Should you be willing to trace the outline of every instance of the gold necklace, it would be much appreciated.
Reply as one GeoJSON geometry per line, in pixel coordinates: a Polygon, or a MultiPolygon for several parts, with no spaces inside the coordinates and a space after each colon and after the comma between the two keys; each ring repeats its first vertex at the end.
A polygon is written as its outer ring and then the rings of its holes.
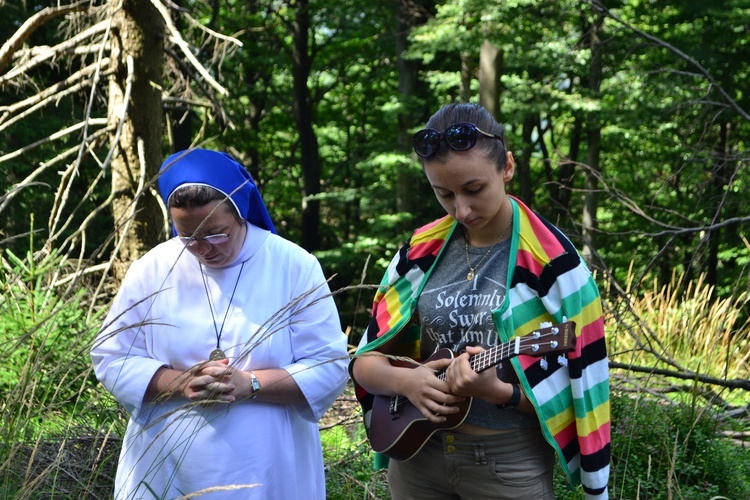
{"type": "Polygon", "coordinates": [[[465,244],[465,253],[467,265],[469,267],[469,271],[466,277],[467,281],[471,281],[474,279],[476,270],[484,260],[492,251],[499,242],[502,241],[512,226],[513,219],[511,218],[509,224],[498,240],[494,243],[476,264],[472,267],[470,262],[468,248],[469,244],[468,237],[465,227],[463,229],[465,244]]]}

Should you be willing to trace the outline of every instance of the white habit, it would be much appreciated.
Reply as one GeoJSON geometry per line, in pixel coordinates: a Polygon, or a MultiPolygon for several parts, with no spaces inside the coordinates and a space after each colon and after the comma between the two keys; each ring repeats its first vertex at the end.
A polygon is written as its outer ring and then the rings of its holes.
{"type": "Polygon", "coordinates": [[[272,233],[248,224],[248,233],[241,252],[232,264],[221,269],[203,268],[212,300],[217,329],[221,327],[225,312],[229,310],[221,337],[221,346],[232,364],[245,371],[281,367],[291,374],[307,400],[298,406],[265,403],[254,399],[230,404],[198,405],[184,399],[143,405],[146,389],[156,370],[165,365],[183,371],[206,359],[217,344],[214,323],[198,261],[176,238],[157,246],[130,267],[91,353],[97,377],[131,415],[123,442],[116,480],[115,499],[173,498],[208,488],[223,487],[232,489],[200,496],[206,500],[248,498],[276,499],[325,499],[324,467],[317,422],[346,386],[348,361],[346,339],[341,330],[338,314],[318,261],[300,247],[272,233]],[[244,267],[231,305],[230,299],[243,261],[244,267]]]}

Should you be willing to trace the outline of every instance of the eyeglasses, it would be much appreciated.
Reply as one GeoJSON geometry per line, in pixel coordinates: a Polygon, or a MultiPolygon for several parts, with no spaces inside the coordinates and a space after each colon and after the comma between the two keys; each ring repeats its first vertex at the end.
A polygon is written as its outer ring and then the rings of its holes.
{"type": "MultiPolygon", "coordinates": [[[[196,246],[199,241],[204,241],[209,244],[213,246],[222,244],[227,242],[231,234],[231,227],[229,233],[222,233],[207,235],[201,238],[189,237],[181,236],[177,238],[186,246],[190,248],[196,246]]],[[[237,220],[233,219],[232,229],[237,220]]]]}
{"type": "Polygon", "coordinates": [[[424,158],[428,158],[435,154],[439,148],[440,142],[444,138],[449,147],[456,151],[466,151],[472,149],[476,144],[479,133],[490,138],[494,138],[502,140],[502,137],[479,129],[476,125],[469,123],[457,123],[447,128],[443,133],[433,129],[423,129],[414,134],[412,142],[414,150],[419,157],[424,158]]]}

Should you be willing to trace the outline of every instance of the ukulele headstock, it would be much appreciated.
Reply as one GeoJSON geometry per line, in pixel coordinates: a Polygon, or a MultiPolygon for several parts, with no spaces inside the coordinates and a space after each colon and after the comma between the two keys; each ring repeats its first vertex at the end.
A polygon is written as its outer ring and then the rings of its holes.
{"type": "Polygon", "coordinates": [[[559,324],[542,327],[516,339],[520,353],[535,356],[543,356],[549,354],[570,352],[574,350],[576,341],[575,330],[575,322],[571,321],[567,321],[559,324]]]}

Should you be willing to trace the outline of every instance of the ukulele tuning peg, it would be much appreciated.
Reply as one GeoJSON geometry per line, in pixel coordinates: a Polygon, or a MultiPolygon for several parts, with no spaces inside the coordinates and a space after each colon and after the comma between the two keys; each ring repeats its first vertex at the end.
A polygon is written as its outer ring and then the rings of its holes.
{"type": "Polygon", "coordinates": [[[556,349],[558,346],[558,342],[556,341],[551,341],[550,344],[553,349],[556,349]]]}
{"type": "Polygon", "coordinates": [[[557,335],[559,332],[560,331],[558,327],[554,327],[551,330],[551,332],[553,335],[557,335]]]}
{"type": "Polygon", "coordinates": [[[564,366],[568,366],[568,359],[564,356],[563,355],[559,355],[557,360],[559,365],[564,366]]]}
{"type": "Polygon", "coordinates": [[[551,322],[540,322],[540,328],[548,328],[553,326],[553,323],[551,322]]]}
{"type": "Polygon", "coordinates": [[[547,370],[548,368],[548,363],[545,357],[540,360],[540,366],[543,370],[547,370]]]}

